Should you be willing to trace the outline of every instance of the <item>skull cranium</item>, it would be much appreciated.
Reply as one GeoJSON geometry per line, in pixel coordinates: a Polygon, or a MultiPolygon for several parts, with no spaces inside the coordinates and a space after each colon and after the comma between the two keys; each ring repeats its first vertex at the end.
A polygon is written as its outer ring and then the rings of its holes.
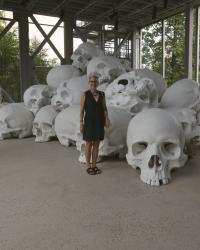
{"type": "Polygon", "coordinates": [[[54,128],[55,117],[56,117],[58,113],[54,107],[50,105],[47,105],[39,110],[39,111],[36,115],[33,124],[33,135],[35,135],[36,136],[35,141],[38,142],[46,142],[52,140],[50,139],[56,136],[54,128]]]}
{"type": "Polygon", "coordinates": [[[13,103],[2,106],[0,109],[0,139],[4,139],[16,137],[14,138],[23,138],[32,135],[32,126],[34,117],[31,111],[28,110],[23,104],[19,103],[13,103]]]}
{"type": "Polygon", "coordinates": [[[90,76],[94,74],[99,76],[98,79],[100,84],[106,82],[111,82],[120,75],[124,73],[125,73],[125,69],[117,58],[112,56],[100,56],[94,58],[88,63],[87,70],[87,76],[90,76]]]}
{"type": "Polygon", "coordinates": [[[46,105],[50,104],[50,101],[54,91],[49,86],[45,85],[33,85],[26,90],[24,94],[24,103],[29,110],[36,114],[40,108],[46,105]]]}
{"type": "Polygon", "coordinates": [[[181,126],[174,117],[167,112],[167,111],[155,108],[156,109],[152,109],[146,110],[136,115],[131,121],[128,128],[127,137],[128,152],[126,156],[128,163],[134,168],[140,168],[141,172],[140,179],[147,184],[159,186],[162,182],[162,184],[167,184],[171,177],[170,171],[174,168],[182,167],[185,163],[188,157],[183,153],[184,143],[184,135],[181,126]]]}
{"type": "Polygon", "coordinates": [[[121,75],[117,78],[107,87],[105,92],[107,99],[108,104],[116,107],[125,109],[134,115],[139,112],[146,108],[154,107],[158,107],[158,93],[155,84],[151,79],[147,78],[143,78],[136,76],[134,71],[132,71],[121,75]]]}
{"type": "Polygon", "coordinates": [[[101,50],[93,44],[88,42],[87,42],[80,44],[76,50],[74,52],[71,57],[71,58],[73,61],[72,65],[79,69],[83,72],[84,72],[85,74],[88,63],[92,58],[103,55],[103,51],[101,50]]]}

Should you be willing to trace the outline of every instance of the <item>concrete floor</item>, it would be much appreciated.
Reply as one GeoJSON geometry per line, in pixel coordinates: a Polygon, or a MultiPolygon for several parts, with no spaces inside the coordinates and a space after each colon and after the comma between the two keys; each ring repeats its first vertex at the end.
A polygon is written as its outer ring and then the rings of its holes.
{"type": "Polygon", "coordinates": [[[99,164],[103,171],[102,175],[90,176],[86,174],[83,167],[77,162],[78,152],[73,148],[64,148],[56,141],[40,144],[34,143],[33,138],[19,140],[7,140],[0,143],[0,153],[1,157],[0,170],[0,250],[102,250],[141,250],[161,249],[200,250],[200,156],[196,155],[184,168],[178,170],[174,173],[172,182],[168,185],[157,188],[148,186],[142,183],[139,178],[139,173],[127,165],[125,161],[120,161],[111,159],[99,164]]]}

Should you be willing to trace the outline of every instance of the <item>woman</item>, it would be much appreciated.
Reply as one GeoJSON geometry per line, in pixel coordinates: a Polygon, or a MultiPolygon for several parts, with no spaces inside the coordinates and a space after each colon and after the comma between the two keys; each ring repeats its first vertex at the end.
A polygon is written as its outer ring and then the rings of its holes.
{"type": "Polygon", "coordinates": [[[97,76],[93,75],[89,77],[89,90],[85,92],[81,95],[80,108],[80,131],[83,135],[83,140],[86,140],[85,147],[85,153],[87,168],[87,173],[91,175],[100,174],[101,170],[96,166],[96,163],[98,156],[100,140],[101,142],[104,138],[104,125],[107,129],[110,124],[105,100],[105,96],[104,92],[98,91],[97,88],[99,83],[97,76]],[[91,162],[92,157],[92,164],[91,162]]]}

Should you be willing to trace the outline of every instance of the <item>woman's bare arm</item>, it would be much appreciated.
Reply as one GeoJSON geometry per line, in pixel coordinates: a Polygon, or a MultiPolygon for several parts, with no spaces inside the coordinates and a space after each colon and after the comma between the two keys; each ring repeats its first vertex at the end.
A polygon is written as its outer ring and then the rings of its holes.
{"type": "Polygon", "coordinates": [[[83,123],[84,111],[85,98],[85,94],[83,93],[81,94],[80,103],[80,123],[83,123]]]}
{"type": "Polygon", "coordinates": [[[105,123],[105,127],[108,128],[110,127],[110,121],[108,116],[108,112],[106,103],[105,94],[103,94],[103,105],[104,111],[105,123]]]}

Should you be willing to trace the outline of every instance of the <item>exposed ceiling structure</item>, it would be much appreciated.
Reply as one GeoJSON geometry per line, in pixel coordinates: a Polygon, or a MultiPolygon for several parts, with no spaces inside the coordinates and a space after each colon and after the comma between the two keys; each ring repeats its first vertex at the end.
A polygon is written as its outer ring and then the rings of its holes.
{"type": "Polygon", "coordinates": [[[187,5],[194,6],[200,5],[200,0],[129,0],[80,0],[18,0],[0,0],[0,9],[8,10],[12,11],[29,12],[36,14],[55,16],[61,17],[63,14],[71,18],[86,21],[89,23],[83,28],[92,30],[99,29],[99,25],[106,24],[113,24],[119,30],[132,30],[134,26],[141,27],[146,26],[159,20],[183,11],[187,5]]]}

